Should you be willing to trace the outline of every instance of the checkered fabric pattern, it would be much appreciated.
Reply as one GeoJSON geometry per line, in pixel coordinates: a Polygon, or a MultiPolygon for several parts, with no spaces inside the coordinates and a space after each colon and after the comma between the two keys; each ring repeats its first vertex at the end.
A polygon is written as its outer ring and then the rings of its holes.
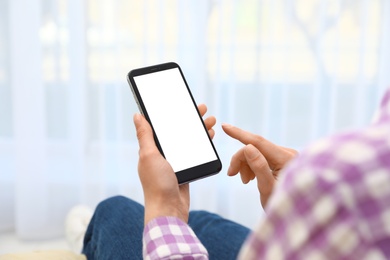
{"type": "Polygon", "coordinates": [[[143,241],[143,253],[144,259],[195,259],[199,260],[208,259],[208,255],[207,251],[196,236],[191,228],[185,223],[179,219],[174,217],[160,217],[155,219],[154,219],[148,223],[144,230],[143,241]]]}
{"type": "Polygon", "coordinates": [[[377,242],[387,240],[385,247],[390,249],[390,89],[383,100],[378,122],[362,130],[345,133],[322,140],[312,145],[287,167],[272,197],[266,210],[267,216],[250,237],[240,252],[240,259],[360,259],[389,259],[390,255],[385,256],[382,250],[378,249],[377,242]]]}

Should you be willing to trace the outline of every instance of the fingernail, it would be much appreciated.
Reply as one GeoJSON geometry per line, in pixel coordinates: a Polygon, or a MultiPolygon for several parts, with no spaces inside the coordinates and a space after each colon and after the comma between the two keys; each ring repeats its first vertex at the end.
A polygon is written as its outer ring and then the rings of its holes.
{"type": "Polygon", "coordinates": [[[233,126],[231,125],[226,123],[222,123],[222,127],[227,127],[228,128],[233,126]]]}
{"type": "Polygon", "coordinates": [[[136,113],[135,115],[134,113],[133,120],[134,118],[134,122],[136,122],[140,120],[141,115],[138,113],[136,113]]]}

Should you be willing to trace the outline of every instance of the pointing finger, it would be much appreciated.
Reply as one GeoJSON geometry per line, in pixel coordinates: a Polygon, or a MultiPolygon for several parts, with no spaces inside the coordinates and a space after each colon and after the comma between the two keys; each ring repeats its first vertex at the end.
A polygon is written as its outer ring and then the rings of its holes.
{"type": "Polygon", "coordinates": [[[284,162],[290,158],[290,153],[286,153],[286,151],[282,148],[262,137],[228,124],[222,124],[222,127],[225,133],[231,137],[241,142],[246,145],[251,144],[253,145],[262,153],[269,163],[274,165],[275,164],[279,164],[284,162]]]}

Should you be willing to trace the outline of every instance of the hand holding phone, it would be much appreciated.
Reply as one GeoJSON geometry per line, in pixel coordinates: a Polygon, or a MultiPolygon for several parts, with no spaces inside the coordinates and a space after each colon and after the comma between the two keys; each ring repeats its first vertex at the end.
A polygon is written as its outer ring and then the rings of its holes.
{"type": "Polygon", "coordinates": [[[141,114],[134,115],[134,124],[136,128],[139,145],[139,154],[138,171],[144,194],[145,208],[144,221],[145,225],[151,220],[160,216],[173,216],[181,219],[182,221],[187,222],[188,218],[190,201],[189,196],[189,184],[178,185],[176,176],[171,166],[163,157],[157,148],[153,137],[153,133],[149,123],[145,119],[141,114]]]}
{"type": "Polygon", "coordinates": [[[180,67],[175,63],[167,63],[130,71],[128,75],[128,81],[140,110],[152,127],[156,144],[162,154],[170,164],[176,174],[179,184],[185,183],[212,175],[217,173],[221,170],[222,166],[221,162],[197,108],[194,100],[180,67]]]}

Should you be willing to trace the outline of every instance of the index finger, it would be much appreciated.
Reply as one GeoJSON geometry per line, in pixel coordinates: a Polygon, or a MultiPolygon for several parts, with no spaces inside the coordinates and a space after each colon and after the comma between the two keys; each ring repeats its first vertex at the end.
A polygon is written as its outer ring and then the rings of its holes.
{"type": "Polygon", "coordinates": [[[198,106],[198,110],[200,114],[202,117],[206,114],[207,110],[207,106],[204,104],[199,104],[198,106]]]}
{"type": "Polygon", "coordinates": [[[227,124],[222,124],[223,129],[226,134],[235,139],[246,145],[251,144],[255,146],[264,156],[271,164],[276,164],[283,163],[289,158],[283,149],[271,142],[261,136],[254,134],[234,126],[227,124]]]}

